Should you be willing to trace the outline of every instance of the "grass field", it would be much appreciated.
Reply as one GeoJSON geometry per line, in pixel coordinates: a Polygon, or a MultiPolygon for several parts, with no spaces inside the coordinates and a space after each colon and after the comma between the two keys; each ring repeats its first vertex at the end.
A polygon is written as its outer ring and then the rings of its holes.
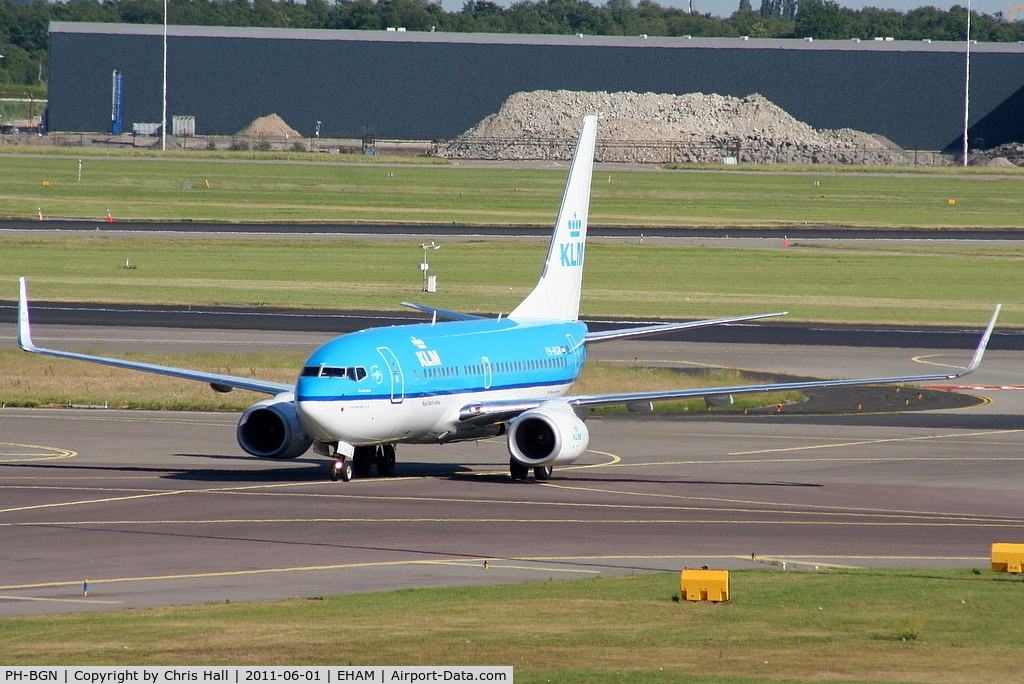
{"type": "MultiPolygon", "coordinates": [[[[1,662],[6,665],[172,665],[176,664],[283,665],[513,665],[516,682],[847,681],[967,682],[1012,680],[1018,675],[1024,626],[1019,617],[1021,580],[987,570],[796,570],[773,569],[733,571],[730,603],[680,602],[678,573],[490,587],[415,590],[250,604],[229,604],[142,610],[94,615],[12,618],[0,621],[1,662]]],[[[102,596],[103,584],[93,582],[90,595],[102,596]]]]}
{"type": "MultiPolygon", "coordinates": [[[[431,273],[438,275],[438,293],[422,294],[421,249],[414,242],[334,240],[212,239],[149,239],[1,236],[0,241],[0,299],[16,299],[18,276],[28,275],[32,300],[183,305],[223,304],[324,309],[399,310],[401,301],[415,301],[457,310],[495,314],[510,311],[536,283],[547,242],[451,241],[430,255],[431,273]]],[[[590,244],[581,313],[589,317],[688,318],[789,311],[788,321],[945,324],[982,327],[995,302],[1004,303],[1001,326],[1024,326],[1024,246],[887,251],[817,248],[738,249],[659,246],[626,242],[590,244]]]]}
{"type": "MultiPolygon", "coordinates": [[[[110,212],[116,219],[236,222],[370,222],[547,225],[553,221],[565,180],[565,170],[465,168],[453,165],[338,164],[321,161],[255,161],[249,158],[180,160],[163,158],[83,157],[81,182],[77,157],[10,155],[0,160],[0,218],[66,217],[101,220],[110,212]]],[[[947,227],[1019,228],[1024,211],[1024,173],[837,173],[831,167],[809,167],[802,173],[751,173],[716,171],[595,171],[591,215],[592,225],[725,227],[831,225],[935,229],[947,227]]]]}

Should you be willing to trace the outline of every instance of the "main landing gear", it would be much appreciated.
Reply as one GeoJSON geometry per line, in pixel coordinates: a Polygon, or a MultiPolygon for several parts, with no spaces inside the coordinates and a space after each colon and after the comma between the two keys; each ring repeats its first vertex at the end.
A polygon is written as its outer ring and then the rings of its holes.
{"type": "MultiPolygon", "coordinates": [[[[511,458],[509,464],[511,479],[518,481],[525,480],[528,476],[531,467],[522,464],[514,458],[511,458]]],[[[538,466],[533,468],[534,478],[539,481],[546,481],[551,478],[553,470],[552,466],[538,466]]]]}
{"type": "Polygon", "coordinates": [[[390,477],[395,475],[396,469],[396,450],[394,444],[384,444],[380,445],[356,447],[353,456],[347,459],[339,459],[332,464],[330,476],[332,481],[341,480],[347,482],[354,477],[364,478],[370,475],[371,470],[375,465],[377,474],[381,477],[390,477]]]}

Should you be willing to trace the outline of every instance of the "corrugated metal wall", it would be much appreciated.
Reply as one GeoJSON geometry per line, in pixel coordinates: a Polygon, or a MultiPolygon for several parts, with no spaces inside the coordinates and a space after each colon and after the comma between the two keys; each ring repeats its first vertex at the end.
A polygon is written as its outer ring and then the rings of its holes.
{"type": "MultiPolygon", "coordinates": [[[[742,97],[757,91],[814,128],[850,128],[882,134],[907,149],[939,149],[958,146],[963,123],[964,55],[956,52],[787,49],[783,40],[776,49],[682,48],[369,40],[305,40],[241,37],[170,36],[169,43],[168,115],[195,115],[198,135],[231,135],[258,117],[275,112],[307,138],[320,120],[322,137],[358,138],[370,130],[379,138],[428,139],[454,137],[495,111],[508,95],[521,90],[554,89],[687,93],[701,91],[742,97]]],[[[162,52],[160,35],[51,32],[49,128],[53,131],[106,131],[110,127],[111,73],[116,68],[124,73],[124,123],[129,131],[132,123],[160,121],[162,52]]],[[[972,56],[971,138],[984,137],[989,145],[1024,140],[1024,52],[979,53],[972,56]]]]}

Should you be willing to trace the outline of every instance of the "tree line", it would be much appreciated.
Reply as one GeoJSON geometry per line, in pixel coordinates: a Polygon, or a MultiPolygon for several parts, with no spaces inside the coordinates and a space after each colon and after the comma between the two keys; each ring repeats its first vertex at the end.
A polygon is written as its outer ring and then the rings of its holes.
{"type": "MultiPolygon", "coordinates": [[[[377,30],[400,26],[409,31],[481,32],[532,34],[562,34],[721,37],[841,39],[886,37],[898,40],[965,40],[967,9],[956,5],[946,12],[929,6],[905,12],[872,8],[852,10],[830,0],[763,0],[755,10],[750,0],[740,0],[737,10],[727,19],[659,5],[651,0],[610,0],[599,6],[583,0],[521,0],[506,8],[489,0],[467,0],[460,11],[446,12],[440,4],[426,0],[307,0],[304,5],[289,0],[168,0],[168,22],[177,25],[377,30]]],[[[49,21],[155,24],[163,23],[163,0],[71,0],[63,2],[0,0],[0,90],[25,87],[42,92],[45,88],[49,21]]],[[[980,42],[1011,42],[1024,40],[1024,22],[1005,22],[1000,12],[993,16],[971,12],[971,38],[980,42]]]]}

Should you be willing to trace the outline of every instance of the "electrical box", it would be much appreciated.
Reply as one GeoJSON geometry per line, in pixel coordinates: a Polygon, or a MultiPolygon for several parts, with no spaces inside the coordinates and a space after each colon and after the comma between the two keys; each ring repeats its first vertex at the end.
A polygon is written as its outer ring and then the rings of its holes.
{"type": "Polygon", "coordinates": [[[993,571],[1013,573],[1021,573],[1024,562],[1024,544],[1004,543],[993,543],[991,551],[991,562],[993,571]]]}
{"type": "Polygon", "coordinates": [[[681,574],[680,581],[680,589],[683,600],[692,601],[712,601],[716,602],[729,600],[730,588],[729,570],[714,570],[702,569],[698,570],[684,569],[681,574]]]}

